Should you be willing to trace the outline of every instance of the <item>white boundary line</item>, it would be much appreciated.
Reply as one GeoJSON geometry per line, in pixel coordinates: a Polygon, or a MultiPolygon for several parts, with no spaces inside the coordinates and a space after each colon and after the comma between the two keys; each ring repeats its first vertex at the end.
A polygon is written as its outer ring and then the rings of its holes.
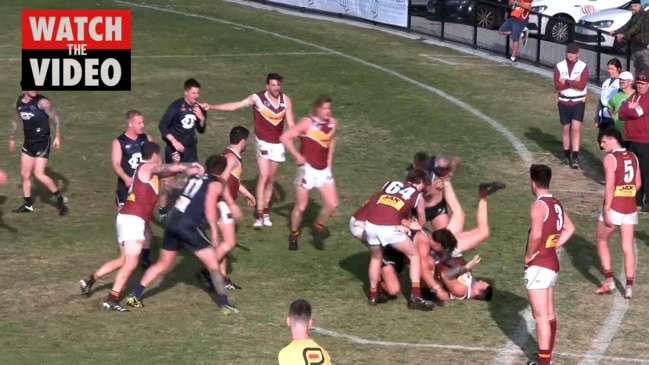
{"type": "MultiPolygon", "coordinates": [[[[417,343],[401,342],[381,341],[371,340],[318,327],[312,327],[311,330],[315,332],[323,335],[346,340],[353,343],[361,345],[408,348],[406,347],[418,348],[448,349],[469,352],[500,352],[504,350],[496,347],[465,346],[459,345],[449,345],[429,343],[417,343]]],[[[560,352],[555,354],[563,357],[580,358],[584,359],[597,358],[597,360],[603,360],[616,362],[633,363],[649,363],[649,359],[628,357],[592,355],[585,353],[560,352]]],[[[510,353],[516,355],[520,354],[520,351],[515,350],[510,353]]]]}
{"type": "MultiPolygon", "coordinates": [[[[306,41],[252,26],[203,15],[190,13],[151,5],[139,4],[118,0],[112,0],[116,3],[153,10],[206,20],[238,27],[269,35],[315,48],[325,52],[345,58],[378,70],[424,89],[443,98],[474,115],[503,135],[512,145],[528,167],[533,161],[531,152],[526,148],[522,141],[500,123],[464,102],[438,89],[408,77],[395,71],[348,54],[344,53],[306,41]]],[[[509,351],[521,354],[522,348],[530,339],[528,328],[534,328],[535,324],[529,305],[522,313],[523,319],[512,336],[514,340],[510,340],[505,347],[498,351],[502,354],[509,351]]],[[[270,6],[263,5],[237,0],[225,0],[230,2],[257,8],[276,11],[295,16],[312,17],[295,11],[287,11],[270,6]]],[[[514,362],[515,356],[510,355],[502,361],[498,358],[494,365],[507,365],[514,362]]],[[[409,37],[404,32],[389,32],[395,35],[409,37]]],[[[341,20],[336,20],[357,27],[357,23],[341,20]]],[[[320,19],[329,21],[334,19],[327,17],[320,17],[320,19]]],[[[611,330],[617,334],[617,327],[611,330]]],[[[559,249],[559,256],[563,250],[559,249]]],[[[415,37],[415,39],[424,37],[415,37]]],[[[440,45],[446,47],[447,45],[440,45]]]]}
{"type": "MultiPolygon", "coordinates": [[[[156,59],[179,58],[209,58],[232,57],[249,57],[282,56],[300,56],[323,55],[331,55],[331,52],[275,52],[273,53],[246,53],[238,54],[234,53],[230,54],[225,53],[223,54],[191,55],[161,55],[131,56],[131,59],[156,59]]],[[[0,58],[0,61],[21,61],[21,58],[0,58]]]]}
{"type": "MultiPolygon", "coordinates": [[[[579,365],[595,365],[600,363],[604,358],[604,354],[615,337],[623,319],[629,307],[630,303],[616,289],[613,294],[615,296],[613,306],[596,337],[593,339],[588,353],[594,356],[590,359],[584,359],[579,365]]],[[[637,271],[638,255],[637,244],[635,238],[633,243],[636,262],[636,273],[637,271]]],[[[622,271],[620,275],[620,281],[625,284],[626,278],[626,274],[622,271]]],[[[635,286],[635,277],[634,284],[635,286]]]]}

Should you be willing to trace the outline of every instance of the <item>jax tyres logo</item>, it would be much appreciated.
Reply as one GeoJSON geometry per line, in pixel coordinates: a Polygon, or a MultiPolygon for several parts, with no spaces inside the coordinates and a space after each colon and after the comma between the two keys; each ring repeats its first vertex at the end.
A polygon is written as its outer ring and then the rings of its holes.
{"type": "Polygon", "coordinates": [[[22,90],[92,90],[129,91],[131,87],[131,10],[30,10],[22,10],[22,90]]]}

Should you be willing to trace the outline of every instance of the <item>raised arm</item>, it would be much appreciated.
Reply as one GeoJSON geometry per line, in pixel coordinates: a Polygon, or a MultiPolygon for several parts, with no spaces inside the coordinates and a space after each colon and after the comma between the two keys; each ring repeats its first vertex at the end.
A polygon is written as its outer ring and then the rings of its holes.
{"type": "MultiPolygon", "coordinates": [[[[140,173],[147,172],[151,175],[156,175],[160,177],[166,177],[174,175],[180,173],[184,172],[188,175],[193,175],[205,173],[203,167],[199,163],[193,162],[191,163],[185,163],[163,164],[146,164],[144,169],[140,169],[140,173]]],[[[143,178],[144,181],[149,180],[143,178]]]]}
{"type": "Polygon", "coordinates": [[[211,104],[205,103],[200,106],[206,110],[216,110],[226,112],[230,112],[250,107],[256,104],[256,96],[257,95],[253,94],[240,101],[221,104],[211,104]]]}

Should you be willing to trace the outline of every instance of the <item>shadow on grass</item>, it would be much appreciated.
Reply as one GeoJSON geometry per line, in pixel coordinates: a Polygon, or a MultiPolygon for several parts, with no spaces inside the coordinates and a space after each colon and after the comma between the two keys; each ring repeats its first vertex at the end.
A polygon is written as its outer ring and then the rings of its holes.
{"type": "Polygon", "coordinates": [[[494,289],[494,295],[491,301],[487,302],[490,315],[492,319],[503,333],[530,359],[535,359],[538,346],[534,334],[534,328],[528,328],[522,313],[528,306],[528,299],[511,292],[501,289],[494,285],[494,280],[485,280],[491,283],[494,289]]]}
{"type": "MultiPolygon", "coordinates": [[[[555,156],[557,160],[556,159],[557,164],[563,156],[563,150],[562,141],[558,139],[553,135],[543,132],[540,128],[532,127],[525,133],[525,137],[530,140],[535,142],[539,147],[555,156]]],[[[596,156],[588,150],[582,148],[579,152],[579,158],[583,175],[589,179],[599,184],[603,178],[603,169],[600,156],[596,156]]],[[[582,130],[591,126],[590,122],[585,122],[582,126],[582,130]]],[[[561,130],[561,126],[557,123],[553,123],[559,133],[561,130]]]]}
{"type": "MultiPolygon", "coordinates": [[[[16,228],[9,225],[4,221],[4,209],[0,209],[0,229],[6,230],[12,233],[17,233],[18,231],[16,228]]],[[[5,196],[0,196],[0,206],[4,205],[7,201],[7,197],[5,196]]]]}

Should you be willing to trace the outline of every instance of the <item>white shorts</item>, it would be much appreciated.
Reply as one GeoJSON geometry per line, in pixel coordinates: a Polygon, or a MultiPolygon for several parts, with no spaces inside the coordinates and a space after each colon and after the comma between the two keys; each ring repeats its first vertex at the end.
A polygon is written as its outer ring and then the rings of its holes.
{"type": "MultiPolygon", "coordinates": [[[[638,216],[637,212],[626,214],[620,213],[611,209],[610,214],[612,224],[618,226],[623,224],[638,225],[638,216]]],[[[603,209],[602,209],[598,218],[600,222],[604,222],[603,213],[603,209]]]]}
{"type": "Polygon", "coordinates": [[[362,239],[363,237],[364,228],[365,222],[363,221],[358,221],[353,217],[351,217],[349,224],[350,231],[355,238],[362,239]]]}
{"type": "Polygon", "coordinates": [[[285,153],[285,146],[281,143],[271,143],[261,140],[256,137],[256,148],[257,156],[271,161],[278,162],[283,162],[286,160],[285,153]]]}
{"type": "Polygon", "coordinates": [[[536,266],[531,266],[524,270],[525,285],[527,290],[546,289],[550,287],[554,287],[559,273],[544,267],[536,266]]]}
{"type": "Polygon", "coordinates": [[[218,206],[220,214],[220,220],[225,224],[234,224],[235,222],[232,216],[231,210],[227,203],[224,201],[219,201],[218,206]]]}
{"type": "Polygon", "coordinates": [[[410,240],[406,232],[404,232],[403,226],[399,225],[391,226],[385,226],[375,225],[365,221],[365,237],[368,244],[374,246],[379,245],[384,246],[410,240]]]}
{"type": "Polygon", "coordinates": [[[146,222],[141,218],[134,215],[120,214],[118,213],[116,220],[116,228],[118,243],[124,247],[126,254],[131,255],[138,255],[141,251],[142,245],[135,242],[140,241],[146,241],[146,222]],[[125,245],[126,241],[130,244],[125,245]]]}
{"type": "Polygon", "coordinates": [[[314,188],[319,188],[327,184],[334,184],[334,178],[332,172],[330,168],[326,168],[322,170],[315,169],[308,164],[303,165],[298,167],[298,171],[296,179],[294,184],[301,186],[306,189],[310,190],[314,188]]]}

